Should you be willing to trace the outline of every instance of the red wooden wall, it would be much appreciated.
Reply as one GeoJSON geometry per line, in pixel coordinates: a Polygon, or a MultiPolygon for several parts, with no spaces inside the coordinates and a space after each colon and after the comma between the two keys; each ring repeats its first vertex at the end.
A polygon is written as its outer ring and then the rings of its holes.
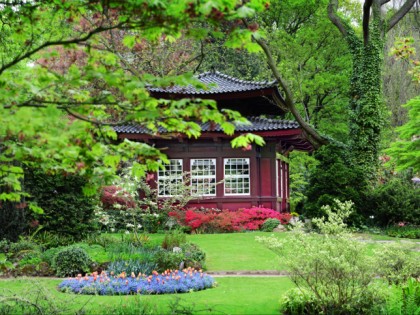
{"type": "Polygon", "coordinates": [[[216,186],[216,197],[202,197],[201,199],[190,202],[188,206],[195,207],[215,208],[235,210],[239,208],[246,208],[254,206],[260,206],[270,208],[281,212],[288,211],[289,186],[288,177],[288,165],[284,162],[276,159],[276,148],[279,148],[278,142],[266,140],[266,144],[263,148],[253,146],[251,150],[247,151],[240,149],[232,149],[229,141],[219,140],[215,141],[211,140],[185,140],[181,142],[164,140],[156,140],[154,145],[158,148],[166,148],[162,151],[170,158],[183,160],[184,171],[190,171],[190,159],[199,158],[211,158],[216,159],[216,182],[222,181],[224,168],[223,161],[224,158],[250,158],[250,195],[225,196],[223,183],[216,186]]]}

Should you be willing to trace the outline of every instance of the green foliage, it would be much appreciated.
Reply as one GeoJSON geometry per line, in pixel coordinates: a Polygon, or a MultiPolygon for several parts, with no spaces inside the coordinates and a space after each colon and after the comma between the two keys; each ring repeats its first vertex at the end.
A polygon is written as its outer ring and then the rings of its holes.
{"type": "Polygon", "coordinates": [[[129,275],[133,273],[137,276],[139,273],[148,275],[152,274],[152,272],[158,268],[157,264],[153,261],[147,261],[132,259],[127,260],[117,260],[113,261],[109,264],[107,268],[107,272],[117,275],[121,274],[123,271],[129,275]]]}
{"type": "Polygon", "coordinates": [[[206,253],[202,250],[196,244],[192,243],[185,243],[181,245],[181,247],[184,257],[184,267],[190,267],[196,269],[205,269],[205,267],[206,253]]]}
{"type": "Polygon", "coordinates": [[[171,250],[175,247],[179,247],[183,244],[186,243],[186,236],[183,232],[178,230],[175,230],[165,234],[165,237],[162,243],[162,248],[169,250],[171,250]]]}
{"type": "Polygon", "coordinates": [[[270,218],[265,220],[260,229],[261,231],[268,232],[272,232],[274,228],[275,228],[280,224],[280,220],[279,220],[275,218],[270,218]]]}
{"type": "Polygon", "coordinates": [[[420,314],[420,283],[417,279],[411,278],[405,284],[400,286],[396,285],[391,286],[389,291],[389,295],[385,306],[382,313],[391,315],[394,314],[420,314]]]}
{"type": "Polygon", "coordinates": [[[353,202],[351,201],[340,202],[338,199],[334,199],[334,203],[333,208],[329,205],[322,206],[322,211],[326,214],[327,218],[324,217],[312,219],[312,223],[319,229],[320,233],[324,234],[335,235],[342,234],[347,232],[347,225],[345,222],[353,212],[353,202]]]}
{"type": "Polygon", "coordinates": [[[397,166],[397,170],[404,170],[410,168],[414,169],[414,173],[419,173],[420,171],[420,120],[420,96],[417,96],[409,101],[404,105],[408,110],[409,119],[407,123],[401,126],[396,129],[399,134],[399,138],[396,142],[392,143],[391,147],[384,152],[388,153],[393,159],[397,166]]]}
{"type": "Polygon", "coordinates": [[[181,252],[177,252],[169,251],[162,249],[157,252],[154,259],[158,267],[158,271],[163,271],[167,269],[177,270],[181,268],[182,267],[181,263],[184,261],[184,254],[181,252]]]}
{"type": "Polygon", "coordinates": [[[42,253],[42,260],[46,262],[50,265],[53,265],[53,260],[57,253],[66,248],[68,248],[65,246],[60,246],[62,247],[58,247],[50,248],[46,250],[42,253]]]}
{"type": "Polygon", "coordinates": [[[31,240],[24,238],[22,238],[18,241],[10,244],[8,249],[7,256],[11,261],[17,262],[22,259],[29,257],[28,258],[36,256],[41,252],[41,247],[35,243],[31,240]]]}
{"type": "Polygon", "coordinates": [[[281,304],[280,309],[281,314],[288,315],[315,314],[321,314],[322,310],[317,302],[316,297],[308,290],[299,288],[295,288],[288,291],[284,294],[280,300],[281,304]]]}
{"type": "Polygon", "coordinates": [[[345,200],[351,200],[355,203],[356,214],[349,219],[357,222],[357,215],[363,214],[365,205],[365,195],[368,191],[368,188],[363,180],[362,174],[363,170],[357,165],[353,165],[349,153],[349,148],[342,145],[332,143],[319,149],[315,154],[315,158],[320,162],[311,174],[307,191],[307,201],[304,206],[304,215],[308,217],[321,217],[326,214],[322,212],[322,205],[330,205],[334,203],[334,199],[345,200]]]}
{"type": "MultiPolygon", "coordinates": [[[[98,187],[108,184],[114,179],[120,163],[134,158],[139,160],[139,175],[145,175],[147,170],[156,171],[158,166],[157,160],[165,160],[165,156],[149,144],[127,141],[111,144],[117,136],[108,123],[136,123],[156,134],[160,126],[171,132],[181,132],[190,137],[198,137],[201,131],[196,121],[210,121],[220,124],[225,132],[232,133],[232,120],[244,121],[237,112],[219,112],[212,100],[177,100],[165,101],[153,99],[147,91],[147,86],[165,87],[175,85],[205,87],[192,78],[191,73],[181,76],[168,75],[164,78],[145,73],[140,69],[127,70],[127,56],[136,55],[131,49],[141,47],[144,42],[173,41],[182,36],[197,41],[219,34],[219,25],[225,22],[233,22],[264,10],[265,0],[252,0],[239,5],[235,2],[217,0],[192,3],[185,1],[165,1],[131,2],[110,1],[103,3],[45,1],[41,3],[3,3],[1,14],[2,37],[0,41],[0,138],[1,144],[0,167],[0,201],[20,202],[27,195],[22,189],[23,169],[28,166],[53,173],[82,174],[90,180],[84,187],[84,193],[93,194],[98,187]],[[118,37],[121,51],[115,52],[97,48],[107,41],[112,48],[115,43],[110,38],[118,37]],[[76,46],[83,41],[84,46],[76,46]],[[28,59],[38,61],[29,63],[28,59]]],[[[227,41],[231,47],[255,49],[256,45],[251,41],[251,35],[259,32],[234,26],[228,36],[227,41]]],[[[29,209],[39,212],[43,211],[35,203],[28,203],[29,209]]]]}
{"type": "Polygon", "coordinates": [[[62,277],[71,276],[75,276],[80,273],[87,273],[90,269],[91,259],[85,250],[81,248],[73,247],[68,247],[63,249],[56,253],[53,259],[52,265],[55,271],[57,276],[62,277]]]}
{"type": "Polygon", "coordinates": [[[84,309],[85,305],[79,305],[75,306],[72,299],[59,297],[51,293],[51,290],[40,283],[40,282],[32,280],[26,280],[28,281],[24,287],[25,289],[18,294],[15,292],[4,290],[0,290],[0,314],[4,315],[9,314],[44,314],[59,315],[65,313],[70,313],[74,312],[79,313],[84,313],[84,309]]]}
{"type": "Polygon", "coordinates": [[[367,254],[367,249],[366,245],[345,235],[332,236],[328,235],[323,236],[296,232],[292,241],[279,240],[273,236],[256,238],[281,256],[289,271],[291,280],[302,290],[300,297],[293,298],[288,294],[287,304],[298,311],[294,313],[289,309],[287,314],[301,314],[299,310],[308,310],[330,314],[371,314],[374,307],[384,303],[383,291],[377,289],[379,284],[374,278],[375,274],[375,263],[367,254]]]}
{"type": "Polygon", "coordinates": [[[108,307],[101,309],[102,315],[130,315],[134,314],[143,315],[151,315],[160,313],[157,308],[158,305],[147,302],[143,299],[141,295],[136,295],[130,298],[131,303],[127,304],[125,300],[120,300],[118,304],[108,307]]]}
{"type": "Polygon", "coordinates": [[[416,225],[420,225],[420,195],[417,187],[412,182],[410,176],[405,176],[403,174],[400,176],[394,176],[382,184],[380,184],[371,192],[371,196],[369,197],[371,212],[374,216],[374,221],[381,226],[386,226],[399,223],[410,223],[416,225]]]}
{"type": "Polygon", "coordinates": [[[0,253],[7,253],[10,247],[10,241],[6,239],[2,239],[1,241],[0,239],[0,253]]]}
{"type": "Polygon", "coordinates": [[[138,246],[125,242],[116,243],[108,247],[107,251],[109,252],[109,257],[111,261],[124,260],[128,260],[132,259],[144,262],[152,260],[155,254],[156,250],[154,249],[146,248],[142,246],[138,246]]]}
{"type": "Polygon", "coordinates": [[[34,217],[45,230],[54,234],[59,234],[63,237],[69,236],[79,240],[94,228],[91,224],[94,208],[94,199],[85,195],[81,189],[86,185],[87,181],[85,177],[76,175],[49,175],[33,169],[28,169],[25,176],[25,190],[33,196],[32,200],[45,210],[43,214],[33,214],[34,217]]]}
{"type": "Polygon", "coordinates": [[[305,152],[296,151],[292,151],[289,155],[289,159],[288,159],[290,171],[289,173],[290,181],[289,187],[290,191],[290,211],[298,211],[300,212],[303,205],[307,199],[306,191],[309,186],[309,181],[310,175],[315,169],[318,162],[314,157],[305,152]]]}
{"type": "Polygon", "coordinates": [[[375,250],[375,256],[378,261],[377,270],[377,274],[387,280],[390,284],[394,283],[397,284],[406,283],[411,278],[416,278],[420,277],[420,265],[419,258],[414,251],[416,245],[398,242],[398,243],[385,244],[384,246],[375,250]]]}
{"type": "Polygon", "coordinates": [[[420,226],[415,226],[405,225],[403,226],[395,226],[389,227],[385,229],[385,234],[392,237],[402,238],[419,239],[420,239],[420,226]]]}
{"type": "Polygon", "coordinates": [[[33,236],[32,237],[33,242],[37,243],[45,249],[47,249],[61,246],[65,246],[73,244],[78,237],[77,238],[70,235],[60,234],[58,232],[54,232],[44,231],[41,230],[40,232],[33,236]]]}
{"type": "MultiPolygon", "coordinates": [[[[29,223],[28,221],[27,210],[23,208],[24,204],[20,202],[0,201],[0,226],[2,227],[0,230],[0,238],[3,239],[3,238],[14,242],[18,240],[20,235],[27,231],[29,223]]],[[[0,195],[2,190],[0,189],[0,195]]]]}

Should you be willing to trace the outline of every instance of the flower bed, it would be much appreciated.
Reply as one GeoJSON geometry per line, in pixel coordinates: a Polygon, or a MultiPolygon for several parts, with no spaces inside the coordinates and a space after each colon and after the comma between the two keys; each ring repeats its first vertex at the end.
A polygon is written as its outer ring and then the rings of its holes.
{"type": "Polygon", "coordinates": [[[100,274],[94,273],[90,276],[83,277],[79,275],[75,278],[70,278],[59,284],[59,290],[63,292],[70,292],[80,294],[103,295],[118,295],[141,294],[153,294],[182,293],[203,290],[209,288],[214,287],[215,283],[213,278],[205,273],[188,268],[181,271],[175,270],[176,271],[168,270],[160,274],[155,271],[149,276],[143,274],[127,276],[125,272],[117,276],[108,275],[105,271],[100,274]]]}
{"type": "Polygon", "coordinates": [[[288,224],[292,216],[290,213],[280,213],[272,209],[257,207],[253,207],[248,209],[239,209],[236,211],[212,209],[199,209],[193,208],[180,211],[175,211],[169,212],[169,216],[174,217],[181,226],[187,227],[193,232],[199,231],[208,233],[219,232],[251,231],[260,229],[265,220],[271,218],[276,218],[283,224],[288,224]]]}

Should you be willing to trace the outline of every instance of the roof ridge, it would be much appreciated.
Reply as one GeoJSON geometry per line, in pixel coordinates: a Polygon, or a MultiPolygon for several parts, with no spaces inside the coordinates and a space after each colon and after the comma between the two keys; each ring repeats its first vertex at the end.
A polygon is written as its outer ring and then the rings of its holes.
{"type": "Polygon", "coordinates": [[[270,81],[266,80],[262,81],[256,81],[246,80],[234,77],[230,75],[223,73],[219,71],[215,70],[214,72],[212,71],[207,71],[197,75],[198,80],[199,79],[205,76],[211,75],[215,75],[229,80],[233,82],[246,84],[251,85],[261,85],[265,86],[268,84],[272,85],[276,83],[276,80],[270,81]]]}

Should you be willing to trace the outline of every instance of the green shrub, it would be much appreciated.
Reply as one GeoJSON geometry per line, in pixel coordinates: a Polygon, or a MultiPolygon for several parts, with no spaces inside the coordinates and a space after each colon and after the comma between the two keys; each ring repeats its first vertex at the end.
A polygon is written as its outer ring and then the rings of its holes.
{"type": "Polygon", "coordinates": [[[265,220],[260,229],[262,231],[267,232],[271,232],[280,224],[280,220],[279,220],[275,218],[270,218],[265,220]]]}
{"type": "Polygon", "coordinates": [[[399,243],[382,244],[384,245],[375,250],[375,256],[377,259],[377,264],[376,271],[378,275],[386,279],[390,283],[396,283],[394,284],[405,283],[410,278],[415,278],[420,277],[420,267],[419,256],[412,251],[417,246],[414,244],[399,243]]]}
{"type": "Polygon", "coordinates": [[[9,250],[10,245],[10,241],[6,239],[2,239],[0,242],[0,253],[7,253],[9,250]]]}
{"type": "Polygon", "coordinates": [[[385,233],[389,236],[394,237],[401,238],[420,239],[420,226],[415,226],[405,225],[403,226],[397,226],[389,227],[385,229],[385,233]]]}
{"type": "MultiPolygon", "coordinates": [[[[337,235],[320,235],[295,232],[293,242],[278,239],[274,237],[262,237],[256,238],[281,256],[289,271],[291,280],[301,289],[308,293],[301,299],[303,304],[299,307],[304,309],[309,306],[315,313],[332,314],[371,314],[375,306],[383,304],[385,300],[384,291],[379,289],[381,284],[374,279],[376,271],[374,262],[367,254],[367,245],[356,240],[350,239],[348,235],[343,234],[337,235]]],[[[295,299],[291,303],[295,304],[299,301],[295,299]]],[[[291,312],[287,314],[302,314],[291,312]]]]}
{"type": "Polygon", "coordinates": [[[353,202],[351,201],[340,202],[337,198],[333,200],[334,203],[333,207],[326,205],[322,206],[322,211],[326,214],[327,218],[322,217],[312,219],[312,223],[318,228],[320,233],[325,234],[335,235],[347,232],[347,225],[345,222],[353,212],[353,202]]]}
{"type": "Polygon", "coordinates": [[[40,245],[44,248],[46,249],[51,248],[62,246],[67,246],[72,244],[75,242],[75,238],[73,236],[69,235],[64,235],[52,232],[46,231],[42,231],[38,233],[32,238],[34,242],[40,245]]]}
{"type": "Polygon", "coordinates": [[[22,267],[28,265],[38,265],[42,262],[41,253],[39,252],[32,252],[32,253],[25,255],[25,257],[19,260],[18,265],[20,267],[22,267]]]}
{"type": "Polygon", "coordinates": [[[305,289],[295,288],[286,292],[282,297],[280,301],[280,310],[281,314],[288,315],[314,314],[321,314],[322,312],[319,305],[314,295],[309,291],[305,289]]]}
{"type": "Polygon", "coordinates": [[[171,250],[175,247],[179,247],[183,244],[186,243],[186,236],[182,231],[176,230],[174,230],[170,232],[165,234],[164,240],[162,242],[162,248],[169,250],[171,250]]]}
{"type": "Polygon", "coordinates": [[[403,175],[392,178],[384,184],[379,185],[372,193],[370,203],[371,212],[374,216],[375,222],[381,226],[386,226],[403,222],[410,223],[416,225],[420,225],[420,192],[411,181],[411,179],[403,175]]]}
{"type": "Polygon", "coordinates": [[[322,208],[323,205],[330,205],[334,203],[334,199],[345,200],[352,200],[355,204],[355,211],[349,219],[350,224],[359,224],[360,218],[365,212],[367,193],[369,192],[367,184],[360,180],[363,176],[363,170],[358,167],[351,164],[350,155],[346,146],[334,143],[322,147],[315,152],[315,157],[319,162],[315,169],[311,172],[308,187],[306,192],[307,200],[304,205],[304,215],[308,218],[321,217],[325,215],[322,208]]]}
{"type": "Polygon", "coordinates": [[[42,260],[46,262],[50,265],[54,264],[53,263],[53,260],[57,253],[67,247],[62,246],[60,247],[51,248],[45,251],[41,254],[42,260]]]}
{"type": "Polygon", "coordinates": [[[205,252],[200,249],[196,244],[190,243],[185,243],[180,246],[181,247],[184,258],[184,267],[190,267],[196,269],[205,269],[205,262],[206,256],[205,252]]]}
{"type": "Polygon", "coordinates": [[[73,247],[68,247],[61,250],[53,257],[53,261],[52,266],[55,271],[57,276],[61,277],[70,276],[74,276],[80,273],[87,273],[90,269],[91,259],[85,250],[81,248],[73,247]]]}
{"type": "Polygon", "coordinates": [[[158,269],[158,271],[163,271],[167,269],[169,269],[176,270],[180,268],[181,264],[184,260],[184,254],[181,252],[176,252],[170,251],[163,249],[162,249],[158,251],[157,252],[155,256],[154,261],[157,265],[158,269]]]}
{"type": "Polygon", "coordinates": [[[38,245],[32,241],[25,238],[21,238],[18,242],[12,243],[11,242],[9,247],[7,255],[10,260],[14,261],[18,261],[24,258],[29,255],[33,255],[35,253],[40,253],[41,249],[39,245],[38,245]]]}
{"type": "Polygon", "coordinates": [[[92,231],[94,227],[91,223],[94,211],[94,201],[92,197],[87,197],[82,190],[86,183],[86,179],[81,176],[71,175],[66,176],[62,175],[49,175],[33,169],[28,169],[25,173],[25,190],[32,196],[31,198],[44,210],[44,214],[33,214],[34,218],[43,226],[43,231],[47,231],[56,234],[74,237],[76,240],[81,238],[88,233],[92,231]]]}

